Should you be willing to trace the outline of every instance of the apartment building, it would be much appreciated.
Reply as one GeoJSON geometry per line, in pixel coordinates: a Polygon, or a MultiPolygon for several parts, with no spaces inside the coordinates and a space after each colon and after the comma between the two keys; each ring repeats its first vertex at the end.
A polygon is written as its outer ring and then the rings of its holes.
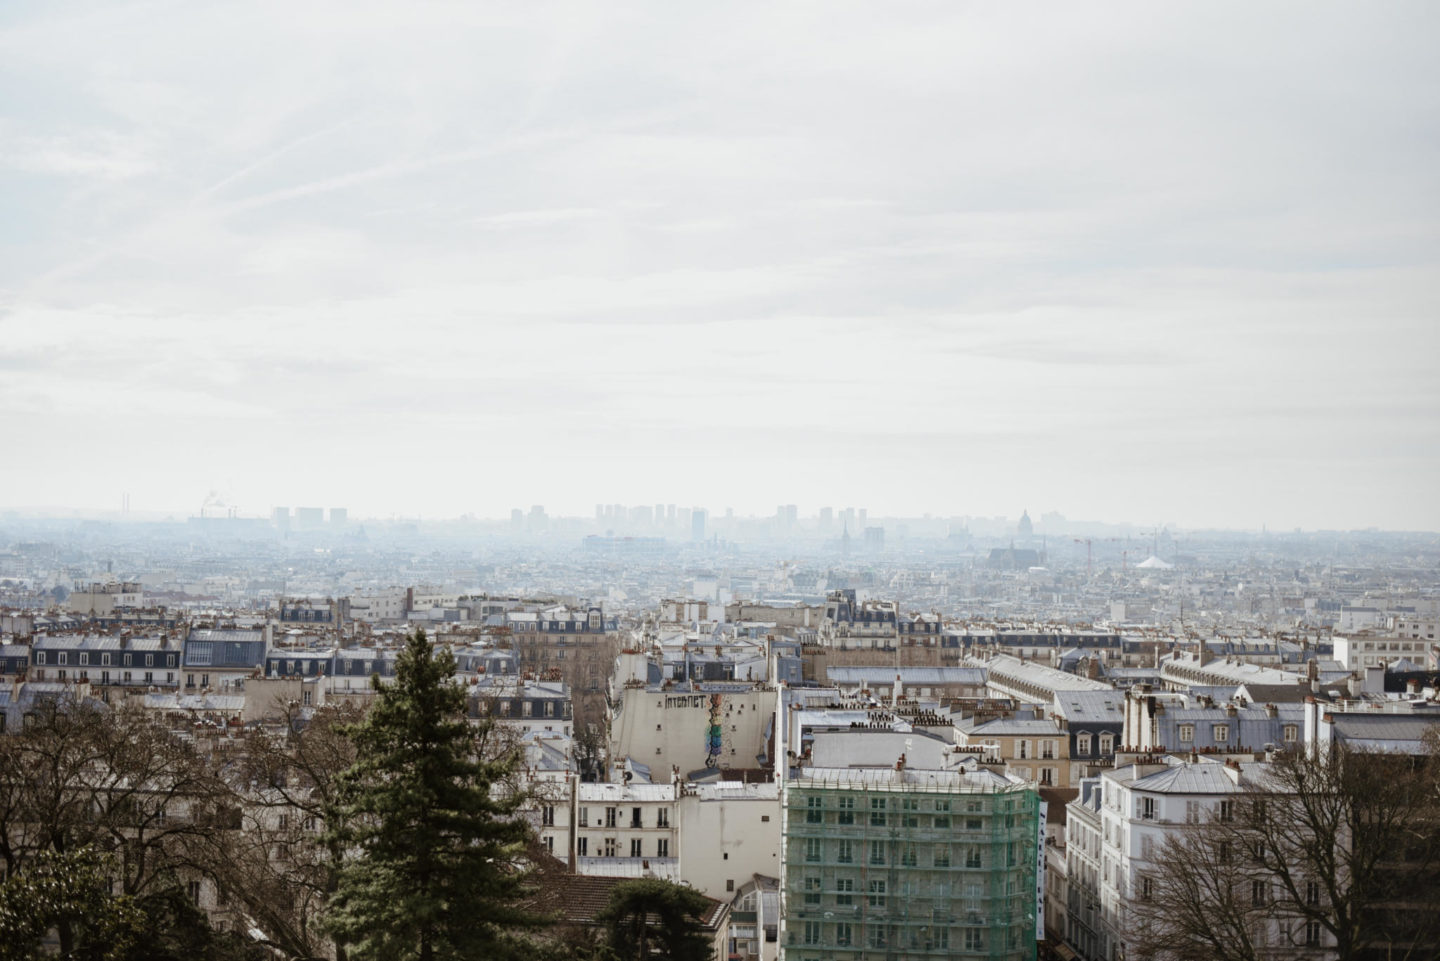
{"type": "Polygon", "coordinates": [[[796,961],[865,957],[1034,959],[1039,928],[1037,862],[1042,827],[1038,795],[1030,784],[986,770],[920,770],[900,764],[895,768],[807,768],[784,784],[782,957],[796,961]]]}

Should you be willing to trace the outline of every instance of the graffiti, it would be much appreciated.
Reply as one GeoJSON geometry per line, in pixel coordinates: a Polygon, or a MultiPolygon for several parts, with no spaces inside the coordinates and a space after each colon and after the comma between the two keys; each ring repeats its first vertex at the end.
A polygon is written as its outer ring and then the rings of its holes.
{"type": "Polygon", "coordinates": [[[706,767],[717,767],[722,752],[723,740],[722,698],[719,693],[710,695],[709,723],[706,736],[706,767]]]}

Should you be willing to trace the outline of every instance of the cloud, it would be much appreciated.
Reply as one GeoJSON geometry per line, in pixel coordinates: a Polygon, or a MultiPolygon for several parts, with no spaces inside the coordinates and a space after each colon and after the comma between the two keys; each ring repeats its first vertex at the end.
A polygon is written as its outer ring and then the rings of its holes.
{"type": "MultiPolygon", "coordinates": [[[[282,427],[366,456],[369,470],[326,459],[307,481],[395,510],[503,512],[510,497],[587,510],[594,485],[677,501],[858,501],[919,513],[1012,513],[1018,496],[1081,516],[1119,510],[1207,523],[1440,524],[1440,513],[1399,480],[1440,470],[1440,396],[1430,385],[1440,303],[1440,72],[1427,43],[1440,16],[1428,3],[1346,9],[1284,3],[1245,13],[1207,4],[985,9],[957,4],[695,7],[539,8],[274,2],[231,8],[98,3],[10,10],[0,28],[0,79],[27,94],[0,105],[0,188],[9,202],[0,261],[0,412],[34,452],[58,455],[97,410],[144,426],[115,456],[142,482],[186,505],[199,497],[161,467],[174,437],[192,438],[196,457],[220,461],[264,447],[282,427]],[[542,470],[488,494],[465,479],[494,455],[550,443],[607,471],[542,470]],[[404,460],[416,450],[450,465],[414,492],[404,460]],[[1331,469],[1294,477],[1307,458],[1329,458],[1331,469]],[[918,458],[928,473],[898,480],[918,458]]],[[[5,473],[5,497],[22,504],[49,495],[42,479],[5,473]]],[[[281,479],[237,474],[252,500],[288,502],[281,479]]]]}

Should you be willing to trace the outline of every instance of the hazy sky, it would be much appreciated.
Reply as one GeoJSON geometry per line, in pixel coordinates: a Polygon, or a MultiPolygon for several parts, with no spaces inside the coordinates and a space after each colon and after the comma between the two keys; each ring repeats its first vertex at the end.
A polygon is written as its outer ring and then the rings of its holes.
{"type": "Polygon", "coordinates": [[[1420,3],[862,4],[195,2],[4,2],[0,17],[0,506],[77,506],[194,511],[211,489],[255,514],[275,504],[347,504],[353,513],[495,514],[541,502],[553,513],[591,513],[596,502],[672,502],[768,513],[779,502],[866,506],[874,513],[1031,514],[1204,525],[1440,527],[1440,4],[1420,3]]]}

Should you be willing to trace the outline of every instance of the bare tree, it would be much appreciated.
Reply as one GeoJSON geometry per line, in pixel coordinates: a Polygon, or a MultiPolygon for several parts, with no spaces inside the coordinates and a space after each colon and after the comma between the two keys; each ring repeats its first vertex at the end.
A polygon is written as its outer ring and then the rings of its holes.
{"type": "Polygon", "coordinates": [[[1153,874],[1141,879],[1140,899],[1135,903],[1138,954],[1187,960],[1255,961],[1332,956],[1344,960],[1376,958],[1398,961],[1435,957],[1440,937],[1440,763],[1436,757],[1357,752],[1340,747],[1325,756],[1298,751],[1281,754],[1256,777],[1242,782],[1243,792],[1204,821],[1178,829],[1164,847],[1153,874]]]}
{"type": "MultiPolygon", "coordinates": [[[[293,704],[282,704],[276,730],[261,730],[247,738],[241,754],[226,772],[232,806],[240,812],[241,830],[215,836],[206,869],[239,905],[271,944],[293,957],[321,956],[330,942],[317,924],[325,902],[334,891],[344,852],[339,845],[323,841],[324,830],[334,815],[338,776],[355,762],[355,747],[345,731],[364,714],[352,705],[327,706],[310,713],[293,704]]],[[[337,959],[344,961],[344,948],[337,949],[337,959]]]]}

